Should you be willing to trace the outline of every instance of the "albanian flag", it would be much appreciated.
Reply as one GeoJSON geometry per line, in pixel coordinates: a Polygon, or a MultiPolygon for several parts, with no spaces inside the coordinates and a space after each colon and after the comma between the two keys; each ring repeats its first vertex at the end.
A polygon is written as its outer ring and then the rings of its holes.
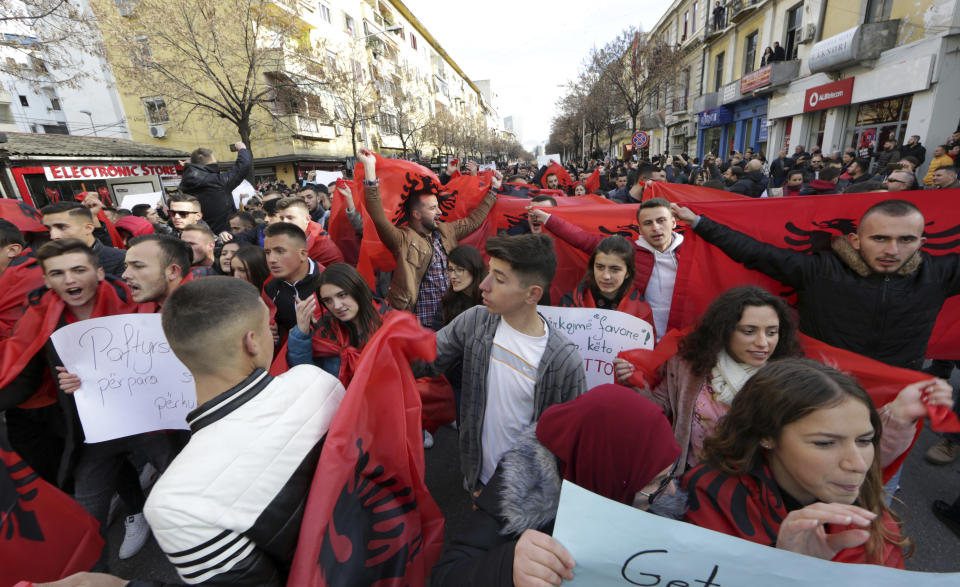
{"type": "MultiPolygon", "coordinates": [[[[902,192],[788,197],[768,199],[745,198],[727,201],[687,201],[693,211],[767,243],[800,251],[811,252],[829,249],[831,237],[854,233],[860,217],[870,206],[893,197],[913,202],[923,213],[927,223],[925,234],[927,240],[923,247],[930,254],[960,253],[960,210],[954,202],[960,201],[960,190],[902,192]]],[[[717,295],[734,286],[750,284],[761,286],[778,295],[784,294],[788,288],[764,274],[750,270],[729,258],[719,249],[705,242],[692,231],[686,230],[683,255],[692,262],[680,262],[676,283],[683,295],[675,295],[671,315],[679,315],[681,325],[692,324],[717,295]]],[[[960,296],[953,296],[947,300],[940,312],[927,349],[927,357],[960,360],[960,296]]]]}
{"type": "Polygon", "coordinates": [[[12,223],[22,232],[47,232],[46,228],[42,223],[42,216],[37,209],[19,200],[14,199],[0,198],[0,218],[6,219],[12,223]]]}
{"type": "Polygon", "coordinates": [[[572,189],[574,181],[565,168],[553,161],[552,161],[541,177],[541,185],[543,188],[547,188],[547,177],[552,174],[557,176],[560,186],[563,190],[572,189]]]}
{"type": "Polygon", "coordinates": [[[685,206],[695,201],[744,200],[754,200],[756,199],[723,190],[693,185],[654,181],[644,190],[643,199],[662,198],[685,206]]]}
{"type": "Polygon", "coordinates": [[[600,167],[597,167],[584,182],[584,186],[588,194],[591,194],[595,192],[600,189],[600,167]]]}
{"type": "Polygon", "coordinates": [[[308,498],[288,586],[353,585],[401,586],[425,584],[428,573],[440,555],[443,537],[444,518],[425,485],[420,396],[410,366],[411,360],[434,361],[436,354],[435,333],[419,326],[414,316],[406,312],[391,312],[363,350],[355,374],[327,435],[308,498]]]}
{"type": "Polygon", "coordinates": [[[26,310],[28,301],[27,296],[29,292],[44,286],[43,275],[39,265],[33,257],[22,255],[14,259],[0,277],[0,342],[6,340],[12,333],[15,325],[23,315],[26,310]]]}
{"type": "Polygon", "coordinates": [[[509,182],[503,182],[498,195],[529,199],[539,195],[548,195],[556,198],[568,195],[561,190],[552,190],[538,187],[532,184],[509,182]]]}
{"type": "Polygon", "coordinates": [[[54,581],[76,573],[89,570],[99,558],[104,543],[99,534],[97,521],[70,497],[42,479],[7,444],[5,430],[0,429],[0,546],[0,585],[12,585],[23,579],[39,582],[54,581]]]}

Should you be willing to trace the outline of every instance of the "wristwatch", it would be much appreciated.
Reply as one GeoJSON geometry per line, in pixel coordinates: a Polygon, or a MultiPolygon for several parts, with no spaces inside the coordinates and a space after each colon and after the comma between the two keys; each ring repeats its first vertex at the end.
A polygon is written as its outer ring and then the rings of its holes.
{"type": "Polygon", "coordinates": [[[364,185],[367,186],[378,186],[379,184],[379,178],[376,179],[372,181],[364,179],[364,185]]]}

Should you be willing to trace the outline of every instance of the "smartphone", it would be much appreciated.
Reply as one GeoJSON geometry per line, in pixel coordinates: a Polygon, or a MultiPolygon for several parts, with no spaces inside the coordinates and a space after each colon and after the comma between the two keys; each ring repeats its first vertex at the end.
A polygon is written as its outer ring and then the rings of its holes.
{"type": "Polygon", "coordinates": [[[236,144],[232,143],[228,145],[230,151],[233,152],[237,152],[238,150],[236,144]]]}

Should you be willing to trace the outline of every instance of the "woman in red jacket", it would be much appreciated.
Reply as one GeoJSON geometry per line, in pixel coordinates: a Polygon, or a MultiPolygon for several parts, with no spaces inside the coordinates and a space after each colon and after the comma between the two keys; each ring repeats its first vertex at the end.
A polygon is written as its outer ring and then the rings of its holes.
{"type": "Polygon", "coordinates": [[[886,506],[880,459],[881,418],[869,395],[855,380],[818,362],[804,359],[785,359],[767,364],[750,379],[737,396],[714,434],[704,442],[704,464],[688,472],[682,483],[688,495],[687,522],[748,540],[818,558],[841,562],[866,563],[902,568],[905,549],[909,555],[911,542],[901,534],[898,517],[886,506]]]}
{"type": "Polygon", "coordinates": [[[560,306],[567,307],[599,308],[617,310],[638,317],[653,325],[653,321],[651,308],[643,299],[642,293],[634,286],[635,267],[634,254],[634,246],[624,237],[615,235],[605,238],[597,245],[588,262],[588,269],[583,279],[574,290],[563,297],[560,306]]]}

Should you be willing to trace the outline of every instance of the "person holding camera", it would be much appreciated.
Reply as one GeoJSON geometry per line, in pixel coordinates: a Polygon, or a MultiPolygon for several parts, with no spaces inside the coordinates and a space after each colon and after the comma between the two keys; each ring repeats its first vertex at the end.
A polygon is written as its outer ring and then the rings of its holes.
{"type": "Polygon", "coordinates": [[[200,201],[203,218],[214,232],[219,235],[230,230],[229,221],[230,216],[237,211],[231,192],[249,175],[252,165],[252,154],[243,142],[238,141],[231,146],[237,151],[236,163],[231,169],[221,172],[211,148],[199,147],[192,152],[189,162],[185,164],[180,189],[184,193],[192,195],[200,201]]]}

